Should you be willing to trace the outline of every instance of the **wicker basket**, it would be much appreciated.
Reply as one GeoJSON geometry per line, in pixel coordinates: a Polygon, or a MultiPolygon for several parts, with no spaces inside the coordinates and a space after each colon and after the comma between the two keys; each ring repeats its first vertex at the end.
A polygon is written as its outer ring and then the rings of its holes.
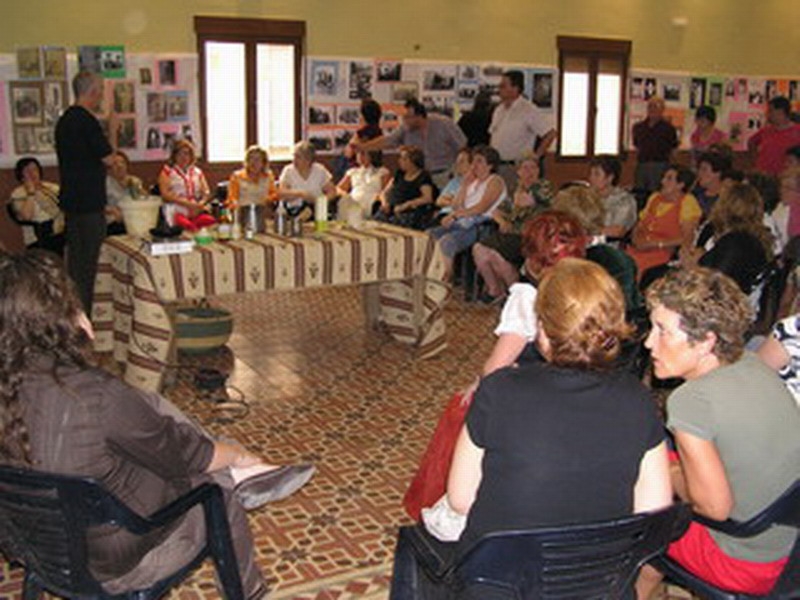
{"type": "Polygon", "coordinates": [[[233,316],[228,310],[207,306],[178,308],[175,315],[176,342],[178,351],[191,354],[200,354],[210,352],[226,344],[230,337],[233,327],[233,316]]]}
{"type": "Polygon", "coordinates": [[[162,203],[161,198],[157,196],[151,196],[145,199],[127,200],[121,201],[119,205],[122,213],[127,233],[132,236],[143,237],[149,236],[150,229],[155,228],[158,222],[159,210],[162,203]]]}

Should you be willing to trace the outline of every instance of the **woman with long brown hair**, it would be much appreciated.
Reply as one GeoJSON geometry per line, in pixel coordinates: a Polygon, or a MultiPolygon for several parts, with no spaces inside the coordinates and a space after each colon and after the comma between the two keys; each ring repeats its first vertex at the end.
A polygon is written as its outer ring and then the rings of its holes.
{"type": "MultiPolygon", "coordinates": [[[[248,599],[262,597],[266,592],[265,582],[254,561],[252,538],[244,511],[287,496],[306,483],[313,473],[313,466],[274,467],[237,444],[216,441],[159,395],[142,392],[90,364],[90,344],[94,331],[57,256],[34,249],[22,255],[0,254],[0,462],[53,473],[93,477],[120,500],[142,514],[151,514],[210,477],[222,487],[243,587],[248,599]]],[[[138,536],[119,529],[92,530],[87,540],[89,568],[108,593],[117,594],[146,587],[183,567],[206,542],[203,512],[191,511],[175,529],[158,535],[138,536]]]]}

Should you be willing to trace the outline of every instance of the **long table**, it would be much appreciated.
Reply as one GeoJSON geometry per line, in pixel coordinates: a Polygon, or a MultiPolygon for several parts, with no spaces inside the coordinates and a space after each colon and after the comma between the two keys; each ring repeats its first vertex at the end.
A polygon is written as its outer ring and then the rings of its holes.
{"type": "Polygon", "coordinates": [[[382,224],[363,229],[342,228],[298,238],[290,238],[261,233],[252,239],[213,243],[179,255],[151,256],[141,239],[128,236],[109,237],[104,243],[100,254],[92,314],[95,331],[95,350],[99,353],[110,353],[121,366],[127,383],[149,391],[158,391],[174,348],[174,329],[170,304],[177,302],[223,295],[275,290],[294,290],[319,286],[360,284],[365,286],[364,297],[368,323],[374,325],[378,323],[398,341],[416,346],[420,358],[433,357],[446,347],[442,308],[451,291],[443,281],[444,265],[438,243],[422,232],[382,224]]]}

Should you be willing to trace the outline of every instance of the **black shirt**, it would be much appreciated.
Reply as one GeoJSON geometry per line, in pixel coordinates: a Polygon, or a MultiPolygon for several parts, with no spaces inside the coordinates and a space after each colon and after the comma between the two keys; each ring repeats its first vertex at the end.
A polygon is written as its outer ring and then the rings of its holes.
{"type": "Polygon", "coordinates": [[[699,260],[699,265],[717,270],[732,278],[745,294],[749,294],[768,264],[767,253],[761,241],[753,235],[744,231],[734,231],[726,234],[716,241],[712,249],[705,253],[699,260]]]}
{"type": "Polygon", "coordinates": [[[461,543],[469,544],[486,532],[608,519],[633,513],[633,489],[637,480],[640,462],[646,452],[660,443],[664,436],[663,427],[646,390],[633,376],[619,371],[599,372],[557,367],[544,362],[534,362],[515,368],[502,369],[487,377],[480,385],[467,415],[466,423],[473,442],[484,451],[482,477],[461,543]]]}
{"type": "Polygon", "coordinates": [[[472,110],[463,114],[457,123],[467,138],[467,145],[471,148],[480,145],[490,145],[490,140],[489,127],[491,123],[492,111],[476,111],[472,110]]]}
{"type": "Polygon", "coordinates": [[[425,170],[420,171],[416,177],[411,180],[407,180],[403,171],[398,169],[395,174],[393,181],[393,185],[389,195],[389,203],[393,207],[408,201],[413,200],[422,196],[422,187],[426,185],[433,187],[432,197],[435,197],[435,186],[430,174],[425,170]]]}
{"type": "Polygon", "coordinates": [[[112,149],[94,115],[81,106],[73,105],[66,110],[57,123],[55,132],[56,150],[58,158],[60,177],[60,208],[66,213],[83,213],[102,212],[106,204],[106,169],[102,159],[111,154],[112,149]]]}
{"type": "Polygon", "coordinates": [[[652,127],[648,120],[644,119],[634,125],[633,132],[634,145],[637,149],[639,163],[650,162],[665,162],[669,161],[672,150],[677,147],[679,143],[675,126],[663,119],[659,119],[652,127]]]}

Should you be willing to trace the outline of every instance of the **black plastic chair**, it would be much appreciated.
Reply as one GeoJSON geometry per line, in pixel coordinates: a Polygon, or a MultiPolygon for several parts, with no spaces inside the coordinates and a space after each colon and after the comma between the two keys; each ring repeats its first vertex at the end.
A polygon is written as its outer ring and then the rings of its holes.
{"type": "Polygon", "coordinates": [[[687,505],[677,504],[663,510],[602,522],[488,534],[447,564],[436,550],[437,542],[416,527],[401,527],[398,538],[390,600],[422,599],[430,588],[424,577],[443,591],[434,593],[436,597],[459,598],[505,598],[519,600],[546,599],[580,600],[621,599],[633,594],[633,585],[640,566],[664,550],[667,544],[681,535],[688,525],[691,513],[687,505]]]}
{"type": "Polygon", "coordinates": [[[239,600],[244,597],[232,543],[222,491],[218,485],[206,482],[149,516],[142,517],[133,512],[95,481],[89,478],[56,475],[11,467],[0,467],[0,549],[11,561],[20,563],[25,569],[23,599],[28,600],[39,598],[44,590],[66,598],[129,598],[139,600],[159,598],[188,575],[208,557],[213,558],[227,600],[239,600]],[[142,535],[170,524],[200,503],[204,508],[207,544],[191,562],[166,579],[156,582],[147,589],[117,595],[107,594],[89,571],[87,563],[87,528],[103,524],[115,524],[138,535],[142,535]]]}
{"type": "Polygon", "coordinates": [[[688,572],[678,564],[665,556],[659,556],[650,563],[666,575],[667,579],[703,598],[713,600],[800,599],[800,478],[793,485],[768,507],[745,522],[729,520],[722,522],[711,520],[699,515],[694,515],[694,520],[714,529],[736,537],[747,538],[763,532],[774,525],[784,525],[797,529],[797,535],[787,563],[778,581],[772,591],[767,596],[757,596],[730,592],[717,588],[688,572]]]}

